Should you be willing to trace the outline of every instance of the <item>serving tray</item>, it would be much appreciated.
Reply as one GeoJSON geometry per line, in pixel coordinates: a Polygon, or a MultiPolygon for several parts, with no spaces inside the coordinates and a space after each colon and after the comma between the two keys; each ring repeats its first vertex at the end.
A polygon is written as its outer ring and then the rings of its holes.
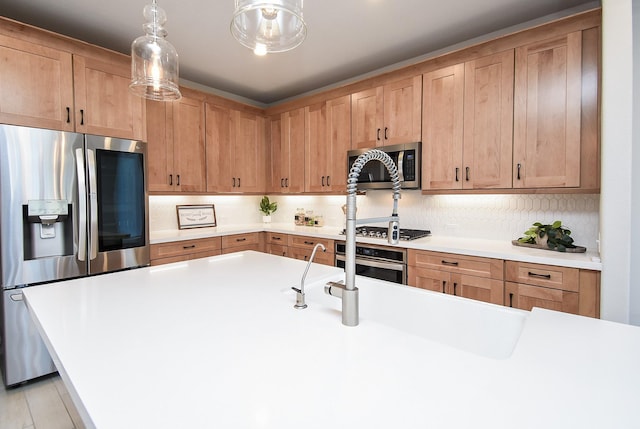
{"type": "MultiPolygon", "coordinates": [[[[546,245],[533,244],[529,243],[523,243],[513,239],[512,244],[516,246],[534,248],[545,250],[560,252],[559,250],[550,248],[546,245]]],[[[577,246],[574,248],[566,248],[566,251],[560,253],[583,253],[587,251],[586,247],[577,246]]]]}

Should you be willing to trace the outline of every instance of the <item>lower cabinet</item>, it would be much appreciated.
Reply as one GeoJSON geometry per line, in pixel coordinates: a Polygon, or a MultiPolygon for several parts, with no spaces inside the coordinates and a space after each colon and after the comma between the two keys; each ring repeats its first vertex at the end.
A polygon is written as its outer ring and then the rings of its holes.
{"type": "Polygon", "coordinates": [[[221,254],[221,237],[187,240],[150,245],[150,257],[152,266],[195,259],[205,257],[216,256],[221,254]]]}
{"type": "Polygon", "coordinates": [[[504,260],[426,251],[408,250],[408,285],[434,291],[501,305],[504,303],[504,260]]]}
{"type": "Polygon", "coordinates": [[[280,233],[265,232],[265,252],[271,254],[293,258],[307,261],[311,255],[313,249],[318,242],[325,246],[326,251],[322,252],[320,248],[316,253],[313,262],[330,266],[334,266],[334,240],[307,236],[292,235],[280,233]]]}
{"type": "Polygon", "coordinates": [[[262,233],[257,232],[253,233],[236,234],[222,237],[222,254],[226,254],[248,250],[258,251],[262,252],[264,248],[262,237],[262,233]]]}
{"type": "Polygon", "coordinates": [[[527,310],[537,307],[598,318],[600,305],[600,273],[595,271],[511,261],[506,261],[506,277],[504,297],[505,305],[516,308],[527,310]]]}

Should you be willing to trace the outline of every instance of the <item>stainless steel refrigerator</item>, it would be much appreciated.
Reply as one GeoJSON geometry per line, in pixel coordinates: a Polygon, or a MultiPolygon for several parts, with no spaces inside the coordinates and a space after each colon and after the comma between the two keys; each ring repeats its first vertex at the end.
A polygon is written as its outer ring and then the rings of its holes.
{"type": "Polygon", "coordinates": [[[5,386],[14,385],[55,371],[55,367],[29,315],[22,298],[21,289],[34,285],[148,265],[149,261],[148,222],[148,199],[146,185],[146,143],[91,135],[6,125],[0,125],[0,278],[2,286],[0,328],[0,363],[5,386]]]}

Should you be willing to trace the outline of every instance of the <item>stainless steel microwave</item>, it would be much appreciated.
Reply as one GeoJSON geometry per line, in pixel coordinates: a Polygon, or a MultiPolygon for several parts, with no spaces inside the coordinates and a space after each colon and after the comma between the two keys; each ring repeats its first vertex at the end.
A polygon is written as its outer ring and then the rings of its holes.
{"type": "MultiPolygon", "coordinates": [[[[392,158],[398,169],[402,189],[419,189],[421,185],[421,141],[411,143],[379,147],[376,148],[384,151],[392,158]]],[[[358,178],[358,189],[392,189],[392,184],[390,176],[386,168],[381,162],[376,161],[372,161],[365,164],[358,178]]],[[[356,158],[370,149],[359,149],[348,151],[348,170],[349,172],[356,158]]]]}

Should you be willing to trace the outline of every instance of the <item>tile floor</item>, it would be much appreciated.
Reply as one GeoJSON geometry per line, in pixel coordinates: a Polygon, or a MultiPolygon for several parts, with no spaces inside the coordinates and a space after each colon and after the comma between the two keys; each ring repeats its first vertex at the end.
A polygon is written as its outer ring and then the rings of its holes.
{"type": "Polygon", "coordinates": [[[51,376],[10,389],[4,388],[4,384],[0,380],[0,429],[81,429],[85,428],[60,377],[56,375],[51,376]]]}

